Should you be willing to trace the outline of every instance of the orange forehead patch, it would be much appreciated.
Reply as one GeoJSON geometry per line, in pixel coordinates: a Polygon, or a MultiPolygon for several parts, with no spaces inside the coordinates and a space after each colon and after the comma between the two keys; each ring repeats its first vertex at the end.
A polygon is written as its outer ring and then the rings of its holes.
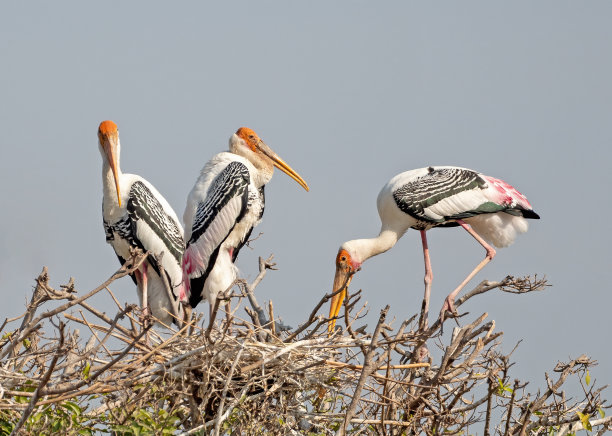
{"type": "Polygon", "coordinates": [[[337,255],[336,260],[336,264],[347,263],[350,265],[352,261],[351,262],[351,257],[348,252],[344,249],[340,249],[337,255]]]}
{"type": "Polygon", "coordinates": [[[117,134],[117,126],[113,121],[107,120],[100,123],[99,130],[98,130],[100,134],[107,136],[117,134]]]}
{"type": "Polygon", "coordinates": [[[236,131],[236,135],[243,139],[251,149],[251,150],[256,151],[256,146],[260,140],[258,136],[252,129],[245,127],[241,127],[236,131]]]}
{"type": "Polygon", "coordinates": [[[245,140],[247,140],[251,137],[252,138],[259,139],[257,134],[251,129],[246,127],[240,127],[236,132],[236,134],[240,137],[245,140]]]}
{"type": "Polygon", "coordinates": [[[242,127],[237,130],[236,129],[236,134],[247,142],[255,140],[255,141],[259,141],[259,138],[253,129],[249,129],[248,127],[242,127]]]}

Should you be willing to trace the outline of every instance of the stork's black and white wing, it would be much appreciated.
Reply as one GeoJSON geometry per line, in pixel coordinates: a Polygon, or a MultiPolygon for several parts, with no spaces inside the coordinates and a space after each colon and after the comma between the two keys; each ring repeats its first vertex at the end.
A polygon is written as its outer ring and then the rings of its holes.
{"type": "Polygon", "coordinates": [[[241,161],[232,161],[213,179],[206,192],[206,197],[197,203],[190,234],[183,257],[183,277],[189,279],[189,289],[188,294],[190,302],[193,308],[202,298],[201,291],[207,277],[214,266],[222,244],[247,212],[249,201],[249,185],[250,181],[248,168],[241,161]]]}
{"type": "MultiPolygon", "coordinates": [[[[163,252],[165,257],[170,256],[173,263],[181,264],[182,254],[185,246],[181,228],[175,215],[171,216],[151,190],[140,180],[131,185],[127,208],[134,244],[154,255],[158,255],[163,252]]],[[[162,259],[164,265],[167,259],[162,259]]]]}
{"type": "Polygon", "coordinates": [[[181,285],[181,264],[184,245],[182,229],[174,212],[164,200],[157,198],[159,194],[140,179],[132,183],[127,200],[126,213],[118,220],[111,224],[105,220],[104,225],[106,240],[114,246],[117,255],[122,265],[129,257],[128,246],[140,249],[151,254],[147,260],[159,275],[160,270],[156,259],[161,255],[162,265],[177,296],[179,292],[176,288],[181,285]],[[123,244],[115,239],[124,240],[123,244]]]}
{"type": "Polygon", "coordinates": [[[510,185],[500,180],[489,177],[468,169],[453,167],[431,167],[415,172],[408,172],[403,183],[400,177],[393,193],[393,197],[397,206],[403,211],[425,225],[434,225],[454,224],[452,220],[469,218],[476,215],[503,211],[511,214],[524,215],[534,214],[526,198],[510,185]]]}

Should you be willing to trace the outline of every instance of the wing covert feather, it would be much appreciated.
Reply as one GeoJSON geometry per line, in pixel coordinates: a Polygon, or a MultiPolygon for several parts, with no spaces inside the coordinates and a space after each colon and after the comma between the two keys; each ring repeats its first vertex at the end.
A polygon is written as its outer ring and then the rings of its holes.
{"type": "Polygon", "coordinates": [[[482,188],[486,187],[486,182],[475,172],[470,170],[457,168],[449,168],[435,169],[430,167],[428,173],[399,187],[393,194],[394,199],[398,207],[404,212],[421,221],[433,223],[440,223],[453,218],[457,219],[468,211],[472,211],[486,201],[481,193],[482,188]]]}
{"type": "Polygon", "coordinates": [[[231,232],[236,224],[247,211],[249,176],[248,168],[242,162],[232,161],[225,168],[212,182],[205,199],[199,203],[195,214],[192,232],[183,257],[183,271],[189,278],[193,278],[208,274],[212,266],[210,261],[213,254],[231,232]]]}
{"type": "Polygon", "coordinates": [[[141,244],[143,249],[156,254],[167,250],[179,263],[182,256],[182,252],[184,248],[184,241],[180,227],[174,219],[167,214],[162,205],[147,186],[142,181],[137,181],[131,186],[127,207],[128,215],[130,219],[132,227],[132,232],[141,244]],[[160,239],[164,246],[160,247],[156,246],[156,240],[150,237],[150,232],[152,232],[160,239]]]}

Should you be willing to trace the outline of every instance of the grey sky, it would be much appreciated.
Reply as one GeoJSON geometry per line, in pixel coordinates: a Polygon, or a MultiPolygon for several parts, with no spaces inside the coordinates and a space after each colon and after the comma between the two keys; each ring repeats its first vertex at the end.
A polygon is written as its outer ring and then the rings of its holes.
{"type": "MultiPolygon", "coordinates": [[[[274,299],[275,312],[295,327],[331,285],[337,248],[345,240],[375,235],[380,228],[374,199],[388,178],[407,169],[439,164],[465,166],[508,181],[525,194],[541,217],[511,248],[499,250],[497,258],[473,281],[534,273],[546,275],[554,286],[546,292],[519,297],[495,293],[467,305],[470,320],[486,310],[505,334],[505,350],[524,339],[515,356],[519,364],[512,374],[538,381],[558,361],[587,352],[602,364],[591,376],[609,384],[612,364],[609,269],[610,168],[612,133],[612,3],[606,2],[376,2],[172,2],[3,2],[0,8],[0,166],[3,212],[0,216],[0,282],[4,303],[2,317],[20,313],[41,266],[48,265],[54,286],[73,276],[81,293],[99,284],[119,266],[111,247],[105,243],[101,214],[101,162],[95,132],[100,121],[111,118],[120,126],[123,172],[137,173],[156,185],[182,218],[186,198],[202,166],[213,154],[226,149],[229,136],[240,126],[249,126],[310,183],[309,194],[282,173],[277,173],[268,187],[265,220],[256,230],[265,234],[241,254],[238,265],[247,277],[254,277],[257,257],[274,253],[280,270],[267,276],[258,293],[261,300],[274,299]]],[[[368,261],[353,282],[353,289],[362,288],[374,314],[388,302],[395,317],[405,318],[418,310],[423,288],[423,264],[418,232],[409,231],[391,251],[368,261]]],[[[433,268],[432,311],[437,312],[444,298],[483,257],[483,249],[460,229],[440,229],[429,232],[433,268]]],[[[127,278],[112,287],[123,301],[136,301],[133,283],[127,278]]]]}

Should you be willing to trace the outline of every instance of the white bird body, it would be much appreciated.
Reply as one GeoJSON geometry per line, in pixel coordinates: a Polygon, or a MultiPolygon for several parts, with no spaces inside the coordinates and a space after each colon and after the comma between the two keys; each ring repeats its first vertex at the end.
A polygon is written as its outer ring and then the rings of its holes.
{"type": "Polygon", "coordinates": [[[261,221],[265,206],[264,187],[272,178],[274,165],[285,172],[308,191],[308,187],[301,177],[283,161],[250,129],[242,127],[230,139],[230,152],[223,152],[216,155],[205,165],[188,197],[184,216],[186,249],[183,256],[183,276],[184,284],[190,304],[194,308],[203,298],[208,301],[212,310],[218,295],[228,290],[237,277],[238,271],[234,264],[239,251],[248,240],[253,228],[261,221]]]}
{"type": "MultiPolygon", "coordinates": [[[[272,177],[259,171],[244,157],[228,152],[221,152],[213,157],[204,167],[188,197],[183,219],[185,226],[185,240],[189,242],[184,259],[184,267],[189,278],[201,277],[205,273],[213,253],[217,250],[216,259],[204,282],[200,297],[207,300],[213,306],[219,291],[228,289],[238,276],[238,271],[233,262],[243,244],[246,242],[252,230],[261,220],[265,204],[263,187],[272,177]],[[223,171],[227,171],[230,164],[244,166],[248,173],[248,184],[244,193],[231,198],[223,208],[218,210],[214,221],[210,223],[208,229],[198,240],[191,241],[199,205],[204,205],[208,197],[214,195],[210,188],[223,171]],[[243,205],[245,194],[248,202],[243,205]]],[[[192,306],[196,306],[198,295],[193,295],[192,306]]],[[[202,207],[200,213],[205,213],[202,207]]]]}
{"type": "Polygon", "coordinates": [[[182,282],[182,272],[181,265],[184,242],[182,237],[183,231],[177,216],[167,201],[148,181],[137,175],[122,173],[119,166],[120,144],[116,126],[107,121],[101,124],[100,149],[103,159],[102,177],[103,183],[103,221],[107,242],[113,247],[122,265],[131,258],[130,250],[136,247],[151,253],[132,277],[137,284],[140,304],[149,307],[153,315],[167,326],[174,321],[172,312],[181,320],[184,312],[179,301],[186,298],[182,282]],[[168,298],[168,293],[161,277],[158,262],[159,258],[172,292],[172,298],[168,298]]]}
{"type": "MultiPolygon", "coordinates": [[[[426,283],[430,285],[432,276],[425,232],[434,227],[462,226],[487,249],[487,257],[447,299],[444,309],[454,310],[453,301],[456,294],[495,254],[495,250],[487,244],[485,240],[498,247],[505,247],[513,243],[517,234],[526,232],[528,228],[527,218],[539,218],[525,197],[512,186],[501,180],[465,168],[450,166],[432,166],[401,173],[393,177],[381,190],[377,199],[377,206],[382,225],[379,235],[374,238],[348,241],[341,246],[336,261],[336,276],[334,282],[334,292],[349,284],[353,273],[358,271],[365,260],[390,249],[409,228],[421,231],[426,265],[426,283]]],[[[333,300],[329,318],[336,317],[344,297],[343,291],[333,300]]]]}

